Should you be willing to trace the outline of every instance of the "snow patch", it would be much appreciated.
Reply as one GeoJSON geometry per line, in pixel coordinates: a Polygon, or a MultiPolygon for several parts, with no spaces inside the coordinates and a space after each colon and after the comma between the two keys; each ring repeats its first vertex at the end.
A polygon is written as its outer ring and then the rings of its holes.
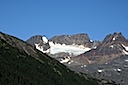
{"type": "Polygon", "coordinates": [[[112,48],[115,46],[111,45],[108,47],[112,48]]]}
{"type": "Polygon", "coordinates": [[[125,62],[128,62],[128,59],[126,59],[125,62]]]}
{"type": "Polygon", "coordinates": [[[70,61],[70,57],[66,57],[63,59],[61,59],[60,63],[68,63],[66,62],[70,61]]]}
{"type": "Polygon", "coordinates": [[[74,62],[72,59],[70,62],[67,63],[70,64],[74,62]]]}
{"type": "Polygon", "coordinates": [[[118,68],[117,71],[120,72],[122,70],[118,68]]]}
{"type": "Polygon", "coordinates": [[[49,53],[50,51],[50,49],[47,49],[45,52],[42,45],[41,47],[39,44],[35,44],[36,48],[37,49],[44,53],[49,53]]]}
{"type": "Polygon", "coordinates": [[[123,71],[119,68],[115,69],[112,70],[120,72],[123,71]]]}
{"type": "Polygon", "coordinates": [[[101,73],[105,70],[101,69],[103,70],[98,69],[97,71],[100,73],[101,73]]]}
{"type": "Polygon", "coordinates": [[[114,36],[113,40],[117,39],[115,38],[114,36]]]}
{"type": "Polygon", "coordinates": [[[126,46],[122,44],[122,46],[126,49],[124,50],[128,51],[128,46],[126,46]]]}
{"type": "Polygon", "coordinates": [[[42,40],[45,42],[43,43],[48,43],[48,39],[44,36],[43,35],[42,40]]]}
{"type": "Polygon", "coordinates": [[[92,48],[95,49],[98,47],[96,46],[94,47],[92,48]]]}
{"type": "Polygon", "coordinates": [[[90,40],[90,42],[93,42],[93,40],[90,40]]]}
{"type": "Polygon", "coordinates": [[[81,68],[86,67],[86,65],[82,65],[81,68]]]}
{"type": "Polygon", "coordinates": [[[125,55],[128,55],[128,51],[127,53],[124,49],[123,52],[125,55]]]}

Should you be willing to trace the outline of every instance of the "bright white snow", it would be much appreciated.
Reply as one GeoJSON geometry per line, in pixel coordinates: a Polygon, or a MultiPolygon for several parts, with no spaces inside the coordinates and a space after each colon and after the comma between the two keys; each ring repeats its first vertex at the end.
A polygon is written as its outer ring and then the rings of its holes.
{"type": "Polygon", "coordinates": [[[35,44],[36,48],[37,49],[44,53],[49,53],[50,51],[50,49],[49,49],[45,51],[43,50],[43,46],[39,46],[39,44],[35,44]]]}
{"type": "Polygon", "coordinates": [[[126,59],[125,62],[128,62],[128,59],[126,59]]]}
{"type": "Polygon", "coordinates": [[[117,71],[120,72],[122,70],[118,68],[117,71]]]}
{"type": "Polygon", "coordinates": [[[128,51],[127,53],[124,49],[123,52],[125,55],[128,55],[128,51]]]}
{"type": "Polygon", "coordinates": [[[115,37],[112,39],[115,40],[115,37]]]}
{"type": "Polygon", "coordinates": [[[74,62],[72,59],[70,62],[67,63],[70,64],[74,62]]]}
{"type": "Polygon", "coordinates": [[[67,58],[61,59],[60,63],[68,63],[66,62],[70,61],[70,57],[65,57],[67,58]]]}
{"type": "Polygon", "coordinates": [[[96,49],[98,47],[96,46],[95,46],[91,49],[96,49]]]}
{"type": "Polygon", "coordinates": [[[128,46],[126,46],[122,44],[122,46],[126,49],[124,50],[128,51],[128,46]]]}
{"type": "Polygon", "coordinates": [[[127,53],[128,49],[128,46],[126,46],[122,44],[122,46],[126,49],[124,50],[123,51],[124,54],[128,55],[128,51],[127,53]]]}
{"type": "Polygon", "coordinates": [[[109,47],[113,48],[115,46],[111,45],[109,47]]]}
{"type": "Polygon", "coordinates": [[[112,70],[116,71],[120,72],[122,70],[119,68],[115,69],[112,70]]]}
{"type": "Polygon", "coordinates": [[[48,50],[44,51],[43,46],[38,45],[40,44],[35,44],[36,48],[37,49],[43,52],[44,53],[56,54],[57,53],[63,52],[75,55],[76,56],[81,54],[87,51],[91,50],[91,48],[85,47],[82,45],[74,45],[76,44],[71,45],[61,44],[63,45],[51,42],[48,42],[48,41],[46,38],[47,37],[42,37],[43,40],[46,44],[47,42],[49,43],[50,48],[48,50]]]}
{"type": "Polygon", "coordinates": [[[93,42],[93,40],[90,40],[90,42],[93,42]]]}
{"type": "Polygon", "coordinates": [[[86,67],[86,65],[82,65],[81,68],[86,67]]]}
{"type": "Polygon", "coordinates": [[[42,40],[45,42],[43,43],[48,43],[48,39],[44,36],[43,35],[42,40]]]}
{"type": "Polygon", "coordinates": [[[55,54],[60,52],[64,52],[73,54],[74,55],[78,55],[90,50],[91,50],[91,48],[85,47],[82,45],[73,45],[75,44],[71,45],[69,45],[61,44],[63,45],[59,44],[54,43],[56,44],[52,43],[54,42],[49,42],[50,48],[50,52],[51,54],[55,54]]]}
{"type": "Polygon", "coordinates": [[[104,71],[105,70],[101,69],[103,70],[96,70],[100,73],[104,71]]]}

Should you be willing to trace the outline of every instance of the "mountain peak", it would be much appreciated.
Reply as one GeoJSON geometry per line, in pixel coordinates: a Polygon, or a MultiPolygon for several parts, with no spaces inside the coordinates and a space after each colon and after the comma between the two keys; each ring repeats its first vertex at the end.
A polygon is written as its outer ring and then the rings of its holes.
{"type": "Polygon", "coordinates": [[[48,43],[48,40],[46,36],[45,35],[41,36],[43,35],[36,35],[31,37],[26,41],[26,42],[33,46],[35,46],[35,44],[39,44],[38,43],[42,45],[48,43]]]}
{"type": "Polygon", "coordinates": [[[128,49],[127,51],[128,43],[128,42],[122,34],[123,33],[119,33],[115,32],[115,33],[107,35],[101,44],[97,46],[97,48],[88,52],[87,52],[83,55],[87,57],[91,60],[97,61],[98,58],[99,60],[98,64],[100,62],[102,62],[102,63],[113,59],[121,55],[128,55],[128,49]]]}
{"type": "Polygon", "coordinates": [[[107,35],[103,41],[103,43],[108,44],[109,43],[113,44],[116,43],[121,44],[121,43],[125,44],[126,40],[124,36],[123,36],[121,32],[119,33],[115,32],[115,33],[107,35]]]}
{"type": "Polygon", "coordinates": [[[35,43],[39,43],[42,39],[42,35],[37,35],[30,37],[26,42],[33,46],[35,46],[34,42],[35,43]]]}
{"type": "Polygon", "coordinates": [[[65,35],[55,36],[50,39],[50,41],[54,41],[53,42],[62,44],[71,45],[75,43],[75,44],[79,45],[83,45],[89,42],[90,42],[90,38],[89,38],[88,34],[84,33],[80,33],[80,34],[69,35],[65,35]]]}

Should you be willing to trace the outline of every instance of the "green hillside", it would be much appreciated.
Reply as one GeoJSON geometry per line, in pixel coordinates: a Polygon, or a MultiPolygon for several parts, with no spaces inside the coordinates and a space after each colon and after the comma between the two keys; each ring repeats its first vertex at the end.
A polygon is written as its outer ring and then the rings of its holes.
{"type": "Polygon", "coordinates": [[[34,49],[29,45],[24,42],[23,41],[11,36],[1,33],[0,36],[0,85],[99,85],[100,81],[96,79],[78,74],[72,71],[71,71],[65,66],[59,63],[59,62],[40,52],[35,49],[34,49]]]}

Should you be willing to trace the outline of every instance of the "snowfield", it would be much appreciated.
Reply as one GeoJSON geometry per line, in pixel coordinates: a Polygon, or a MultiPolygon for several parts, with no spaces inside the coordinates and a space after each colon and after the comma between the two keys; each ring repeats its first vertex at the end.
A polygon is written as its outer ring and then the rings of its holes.
{"type": "Polygon", "coordinates": [[[91,48],[85,47],[82,45],[69,45],[61,44],[63,45],[59,44],[54,44],[53,42],[49,42],[50,48],[50,52],[51,54],[55,54],[60,52],[64,52],[69,53],[74,55],[78,55],[90,50],[91,50],[91,48]]]}
{"type": "MultiPolygon", "coordinates": [[[[44,53],[56,54],[57,53],[63,52],[75,55],[76,56],[81,54],[87,51],[91,50],[91,48],[85,47],[82,45],[74,45],[76,44],[71,45],[59,44],[51,42],[48,42],[50,46],[50,48],[44,51],[43,46],[38,45],[40,44],[35,44],[36,48],[37,49],[43,52],[44,53]]],[[[47,41],[46,40],[46,42],[47,42],[47,41]]]]}

